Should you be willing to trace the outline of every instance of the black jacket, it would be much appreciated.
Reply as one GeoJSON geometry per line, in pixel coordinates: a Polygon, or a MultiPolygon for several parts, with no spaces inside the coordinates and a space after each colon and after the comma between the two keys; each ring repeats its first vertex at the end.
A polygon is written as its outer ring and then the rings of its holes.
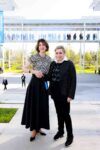
{"type": "Polygon", "coordinates": [[[46,79],[50,81],[50,88],[49,86],[50,93],[52,98],[56,98],[57,96],[59,99],[59,96],[69,97],[73,99],[74,99],[76,87],[76,73],[74,65],[72,61],[68,60],[69,61],[63,61],[59,66],[60,69],[58,70],[60,70],[59,75],[60,73],[60,78],[59,82],[54,82],[52,78],[53,78],[52,75],[53,77],[53,72],[54,68],[56,68],[58,64],[54,61],[51,63],[48,75],[47,74],[46,79]]]}
{"type": "Polygon", "coordinates": [[[3,79],[3,80],[2,84],[7,85],[8,83],[7,79],[3,79]]]}

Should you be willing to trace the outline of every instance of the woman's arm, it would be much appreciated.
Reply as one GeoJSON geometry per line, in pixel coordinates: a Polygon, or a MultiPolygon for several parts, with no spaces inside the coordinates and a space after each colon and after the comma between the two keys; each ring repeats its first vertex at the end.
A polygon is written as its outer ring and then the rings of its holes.
{"type": "Polygon", "coordinates": [[[23,68],[23,71],[26,73],[30,73],[34,74],[37,78],[42,78],[43,77],[43,73],[41,71],[35,70],[31,68],[30,70],[30,67],[31,65],[29,61],[28,60],[23,68]]]}
{"type": "Polygon", "coordinates": [[[26,73],[30,73],[30,68],[29,70],[30,66],[30,62],[28,60],[24,66],[23,66],[22,70],[26,73]]]}
{"type": "Polygon", "coordinates": [[[71,83],[69,93],[69,98],[74,99],[76,88],[76,80],[77,82],[76,74],[76,70],[74,65],[71,61],[70,66],[70,79],[71,83]]]}

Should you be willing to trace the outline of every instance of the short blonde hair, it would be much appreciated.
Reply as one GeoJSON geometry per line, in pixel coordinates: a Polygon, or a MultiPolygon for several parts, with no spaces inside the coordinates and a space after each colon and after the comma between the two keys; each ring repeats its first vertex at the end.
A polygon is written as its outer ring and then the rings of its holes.
{"type": "Polygon", "coordinates": [[[66,53],[66,51],[64,47],[62,46],[57,46],[55,49],[55,53],[57,49],[62,49],[63,52],[66,53]]]}

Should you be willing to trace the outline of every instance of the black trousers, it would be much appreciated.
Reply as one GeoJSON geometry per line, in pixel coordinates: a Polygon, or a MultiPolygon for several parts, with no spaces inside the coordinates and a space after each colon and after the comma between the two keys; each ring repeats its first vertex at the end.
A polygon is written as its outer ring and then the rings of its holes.
{"type": "Polygon", "coordinates": [[[4,90],[8,89],[7,88],[7,85],[5,83],[4,85],[4,90]]]}
{"type": "Polygon", "coordinates": [[[73,135],[72,127],[72,123],[70,115],[70,103],[67,102],[67,99],[62,100],[64,99],[57,100],[59,99],[54,99],[54,102],[56,110],[58,122],[58,130],[60,133],[64,133],[64,122],[66,126],[67,136],[69,136],[73,135]]]}
{"type": "Polygon", "coordinates": [[[26,82],[24,81],[22,81],[22,87],[25,86],[26,86],[26,82]]]}

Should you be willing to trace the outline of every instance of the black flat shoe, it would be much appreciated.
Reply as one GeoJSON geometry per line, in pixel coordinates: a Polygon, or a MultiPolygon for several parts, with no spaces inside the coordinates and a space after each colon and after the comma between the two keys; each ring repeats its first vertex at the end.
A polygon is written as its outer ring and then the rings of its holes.
{"type": "Polygon", "coordinates": [[[30,137],[30,142],[35,140],[35,135],[34,137],[30,137]]]}
{"type": "Polygon", "coordinates": [[[42,132],[40,132],[41,135],[46,136],[46,133],[42,132]]]}
{"type": "Polygon", "coordinates": [[[56,140],[60,138],[62,138],[64,133],[62,133],[58,131],[54,137],[53,139],[56,140]]]}
{"type": "Polygon", "coordinates": [[[75,137],[71,136],[69,137],[68,137],[65,143],[65,145],[66,147],[72,144],[73,142],[73,138],[75,137]]]}

